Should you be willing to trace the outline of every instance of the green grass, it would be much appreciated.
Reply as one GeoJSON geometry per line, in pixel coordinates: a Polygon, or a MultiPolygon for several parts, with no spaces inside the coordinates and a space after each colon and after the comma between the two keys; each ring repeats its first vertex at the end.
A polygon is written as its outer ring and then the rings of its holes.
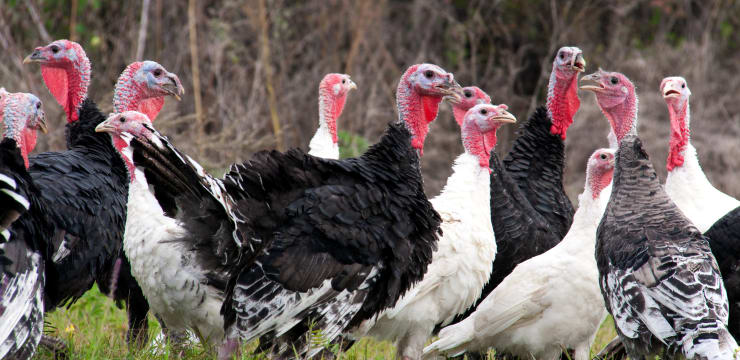
{"type": "MultiPolygon", "coordinates": [[[[95,287],[68,309],[59,309],[47,315],[45,333],[65,340],[69,347],[68,359],[72,360],[83,359],[125,359],[129,360],[148,359],[178,359],[178,352],[170,346],[162,346],[159,350],[149,345],[141,349],[129,348],[125,341],[127,323],[125,310],[117,308],[114,302],[102,295],[95,287]]],[[[362,339],[346,353],[339,355],[339,359],[353,360],[370,359],[394,359],[395,347],[387,342],[380,342],[369,339],[362,339]]],[[[595,353],[611,340],[615,335],[613,322],[610,317],[604,323],[596,336],[592,350],[595,353]]],[[[215,352],[200,345],[196,344],[183,350],[181,359],[215,359],[215,352]]],[[[264,359],[264,356],[251,354],[256,344],[247,344],[244,349],[241,359],[264,359]]],[[[53,354],[41,347],[33,359],[54,360],[53,354]]],[[[150,316],[150,338],[154,338],[160,331],[159,324],[150,316]]]]}

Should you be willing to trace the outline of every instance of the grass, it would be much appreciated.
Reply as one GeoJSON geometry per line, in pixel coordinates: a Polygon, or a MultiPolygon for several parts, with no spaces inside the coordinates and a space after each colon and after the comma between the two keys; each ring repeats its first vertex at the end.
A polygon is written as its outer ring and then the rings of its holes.
{"type": "MultiPolygon", "coordinates": [[[[120,309],[115,306],[114,302],[104,296],[95,287],[68,309],[59,309],[47,315],[45,333],[63,339],[69,346],[68,358],[72,360],[93,359],[125,359],[129,360],[148,359],[160,359],[165,360],[178,358],[177,351],[168,345],[157,348],[153,345],[148,345],[142,349],[129,348],[124,340],[127,326],[125,309],[120,309]]],[[[395,354],[395,347],[390,342],[380,342],[369,339],[362,339],[346,353],[339,355],[339,359],[353,360],[370,359],[393,359],[395,354]]],[[[595,339],[592,351],[597,352],[615,336],[613,321],[609,318],[602,325],[595,339]]],[[[215,352],[205,348],[198,343],[183,350],[182,358],[195,360],[215,358],[215,352]]],[[[243,352],[242,359],[263,359],[263,356],[253,355],[254,344],[247,344],[243,352]]],[[[149,320],[150,338],[154,338],[161,331],[158,323],[151,315],[149,320]]],[[[54,360],[53,354],[40,347],[34,359],[54,360]]]]}

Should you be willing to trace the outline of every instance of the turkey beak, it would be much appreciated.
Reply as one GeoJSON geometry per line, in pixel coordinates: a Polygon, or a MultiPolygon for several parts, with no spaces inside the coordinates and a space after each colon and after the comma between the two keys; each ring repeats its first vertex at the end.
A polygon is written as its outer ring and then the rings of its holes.
{"type": "Polygon", "coordinates": [[[583,72],[585,71],[586,63],[585,59],[583,57],[582,53],[578,53],[572,60],[571,65],[572,69],[577,71],[579,72],[583,72]]]}
{"type": "Polygon", "coordinates": [[[681,93],[677,84],[673,81],[668,81],[665,85],[663,89],[663,98],[667,100],[667,99],[672,98],[676,98],[680,97],[681,93]]]}
{"type": "Polygon", "coordinates": [[[104,132],[113,133],[115,129],[109,122],[109,120],[106,120],[98,125],[95,129],[95,132],[104,132]]]}
{"type": "Polygon", "coordinates": [[[602,86],[600,82],[601,78],[599,72],[584,76],[579,80],[582,82],[586,81],[587,82],[591,82],[591,84],[583,84],[578,87],[582,90],[587,90],[595,92],[601,92],[605,90],[604,86],[602,86]]]}
{"type": "Polygon", "coordinates": [[[450,104],[455,105],[460,104],[461,102],[462,97],[458,96],[458,97],[450,95],[448,95],[443,97],[443,101],[445,101],[450,104]]]}
{"type": "Polygon", "coordinates": [[[356,83],[349,79],[348,78],[349,84],[348,86],[350,90],[356,90],[357,88],[357,87],[356,83]]]}
{"type": "Polygon", "coordinates": [[[41,61],[45,59],[41,53],[42,52],[38,49],[33,52],[33,53],[29,55],[23,60],[23,64],[28,64],[32,62],[37,62],[41,61]]]}
{"type": "Polygon", "coordinates": [[[453,79],[451,74],[448,80],[444,84],[439,86],[439,88],[445,95],[442,99],[454,103],[459,103],[462,99],[463,90],[459,83],[453,79]]]}
{"type": "Polygon", "coordinates": [[[504,123],[516,123],[516,119],[514,115],[505,110],[493,117],[493,120],[496,121],[504,123]]]}
{"type": "Polygon", "coordinates": [[[38,120],[38,130],[42,132],[43,134],[47,134],[48,133],[48,129],[46,124],[45,121],[44,117],[40,117],[38,120]]]}
{"type": "Polygon", "coordinates": [[[181,83],[179,79],[176,74],[169,73],[167,77],[169,82],[162,85],[162,88],[168,93],[174,97],[179,101],[181,101],[181,96],[184,95],[184,88],[181,83]]]}

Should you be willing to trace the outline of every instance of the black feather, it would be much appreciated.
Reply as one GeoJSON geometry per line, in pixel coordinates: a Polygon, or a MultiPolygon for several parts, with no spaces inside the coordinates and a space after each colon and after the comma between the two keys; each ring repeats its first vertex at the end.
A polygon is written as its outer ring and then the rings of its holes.
{"type": "Polygon", "coordinates": [[[479,298],[466,312],[455,317],[452,323],[456,323],[468,317],[477,307],[513,270],[519,263],[545,252],[559,243],[567,233],[573,221],[574,209],[563,187],[562,181],[565,161],[564,144],[561,137],[550,132],[552,120],[545,107],[539,107],[521,128],[511,150],[502,165],[497,155],[493,152],[490,159],[491,173],[491,219],[497,246],[497,252],[490,277],[479,298]]]}
{"type": "MultiPolygon", "coordinates": [[[[13,190],[16,195],[25,198],[29,207],[21,206],[24,210],[16,221],[8,224],[9,237],[0,236],[0,320],[13,322],[2,322],[3,327],[10,330],[8,338],[0,339],[0,357],[24,359],[32,356],[40,340],[43,327],[44,315],[43,293],[44,287],[44,259],[51,251],[50,245],[54,227],[45,215],[45,205],[38,196],[39,191],[35,186],[25,167],[23,159],[15,141],[11,139],[3,139],[0,143],[0,173],[9,178],[15,183],[13,190]],[[4,318],[4,315],[19,314],[17,318],[4,318]]],[[[0,213],[8,213],[8,207],[17,212],[19,206],[13,201],[1,201],[0,213]]]]}
{"type": "Polygon", "coordinates": [[[728,328],[730,332],[736,339],[740,337],[740,206],[727,214],[715,222],[704,234],[708,239],[709,244],[716,259],[719,265],[719,268],[723,276],[723,280],[728,297],[729,309],[729,323],[728,328]]]}
{"type": "MultiPolygon", "coordinates": [[[[614,317],[617,324],[617,331],[631,358],[638,358],[665,352],[668,357],[681,353],[688,357],[686,350],[703,348],[694,345],[725,340],[728,308],[719,270],[706,239],[672,202],[663,189],[639,139],[632,135],[623,139],[617,152],[612,193],[604,215],[597,230],[596,257],[602,291],[607,309],[614,317]]],[[[697,358],[708,358],[706,353],[697,353],[697,358]]],[[[734,350],[723,349],[725,356],[734,350]]]]}
{"type": "MultiPolygon", "coordinates": [[[[68,255],[46,266],[47,285],[46,290],[48,301],[45,305],[48,310],[73,302],[81,296],[97,282],[102,293],[111,294],[111,283],[117,285],[112,295],[116,301],[127,301],[132,298],[135,304],[145,304],[141,291],[129,271],[122,250],[122,244],[125,221],[129,179],[128,172],[120,155],[113,146],[109,134],[95,132],[95,127],[106,119],[92,100],[86,99],[79,109],[79,120],[68,124],[66,129],[68,150],[61,152],[47,152],[31,157],[29,171],[39,189],[44,202],[48,204],[47,212],[55,227],[55,252],[63,240],[69,250],[68,255]],[[113,279],[117,263],[121,264],[117,279],[113,279]]],[[[130,324],[130,329],[141,329],[141,315],[137,315],[139,325],[130,324]]],[[[135,314],[146,313],[147,309],[132,309],[135,314]]]]}

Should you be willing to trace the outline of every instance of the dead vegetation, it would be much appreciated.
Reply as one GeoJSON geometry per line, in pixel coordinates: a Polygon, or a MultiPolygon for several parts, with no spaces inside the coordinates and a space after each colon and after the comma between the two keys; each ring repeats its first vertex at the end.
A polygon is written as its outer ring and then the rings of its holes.
{"type": "MultiPolygon", "coordinates": [[[[326,72],[349,72],[360,88],[349,99],[338,128],[375,141],[395,115],[394,93],[398,77],[409,64],[432,61],[453,72],[462,85],[475,84],[489,92],[496,103],[506,103],[521,121],[543,100],[554,50],[565,44],[583,48],[589,73],[599,67],[624,72],[637,84],[640,101],[640,131],[663,178],[669,130],[667,110],[657,90],[662,77],[676,74],[686,77],[692,90],[692,135],[706,173],[717,188],[740,197],[740,141],[740,76],[736,76],[740,21],[740,6],[733,1],[669,1],[665,0],[597,1],[380,0],[376,1],[196,0],[178,2],[159,0],[129,2],[60,0],[7,0],[0,3],[0,85],[11,91],[32,91],[43,99],[52,133],[40,138],[39,151],[64,148],[62,111],[43,87],[37,66],[21,66],[22,57],[52,38],[74,37],[82,43],[93,63],[93,81],[90,93],[103,110],[111,111],[112,85],[126,65],[135,60],[137,49],[143,49],[144,58],[155,60],[179,75],[187,90],[182,103],[168,101],[156,125],[182,149],[212,168],[223,168],[232,162],[246,159],[255,151],[282,145],[306,147],[317,124],[317,86],[326,72]],[[142,6],[147,6],[149,19],[145,27],[141,23],[142,6]],[[200,101],[194,95],[194,86],[199,86],[200,101]]],[[[574,198],[582,189],[586,156],[596,148],[606,146],[607,124],[590,94],[581,93],[582,106],[568,135],[567,192],[574,198]]],[[[428,138],[423,166],[428,193],[436,194],[449,174],[451,161],[462,151],[457,126],[445,106],[428,138]]],[[[497,152],[508,152],[514,128],[501,130],[497,152]]]]}

